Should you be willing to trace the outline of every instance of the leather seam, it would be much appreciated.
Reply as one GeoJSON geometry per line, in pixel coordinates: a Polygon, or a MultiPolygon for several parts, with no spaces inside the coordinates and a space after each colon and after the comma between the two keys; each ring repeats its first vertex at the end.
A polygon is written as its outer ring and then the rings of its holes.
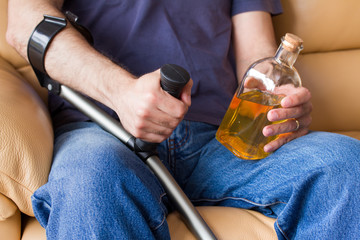
{"type": "Polygon", "coordinates": [[[2,171],[0,171],[1,174],[5,176],[9,179],[17,184],[23,188],[27,191],[30,192],[31,196],[34,192],[18,181],[4,172],[2,171]]]}

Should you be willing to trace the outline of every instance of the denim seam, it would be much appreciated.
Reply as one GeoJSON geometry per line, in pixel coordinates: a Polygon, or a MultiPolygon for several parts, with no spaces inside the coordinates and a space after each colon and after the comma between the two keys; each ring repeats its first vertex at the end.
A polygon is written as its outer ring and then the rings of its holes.
{"type": "Polygon", "coordinates": [[[52,206],[49,202],[42,198],[39,198],[34,194],[31,196],[38,201],[43,201],[41,202],[45,203],[50,209],[52,206]]]}
{"type": "MultiPolygon", "coordinates": [[[[154,231],[158,229],[163,225],[166,220],[166,214],[164,210],[162,209],[164,208],[161,208],[163,213],[163,217],[164,216],[160,224],[152,229],[154,230],[154,231]]],[[[162,199],[165,195],[166,197],[166,193],[162,193],[164,194],[160,195],[159,201],[159,205],[161,205],[162,199]]]]}
{"type": "Polygon", "coordinates": [[[286,202],[278,201],[272,203],[264,204],[257,203],[248,199],[244,198],[236,197],[223,197],[225,198],[217,199],[204,199],[190,200],[193,202],[200,202],[204,201],[213,202],[220,202],[226,200],[239,200],[258,206],[265,207],[270,206],[281,203],[282,204],[287,204],[286,202]]]}
{"type": "Polygon", "coordinates": [[[174,157],[174,148],[175,150],[174,145],[175,139],[168,139],[168,153],[169,157],[168,160],[169,166],[172,172],[175,174],[175,167],[176,159],[174,157]]]}
{"type": "MultiPolygon", "coordinates": [[[[172,145],[174,150],[177,149],[178,149],[185,145],[189,140],[190,133],[190,129],[189,125],[190,125],[189,121],[185,121],[186,125],[185,123],[185,133],[186,135],[177,143],[175,143],[172,145]]],[[[175,142],[174,139],[173,142],[175,142]]]]}
{"type": "Polygon", "coordinates": [[[180,148],[186,144],[189,140],[190,132],[190,122],[188,121],[183,121],[186,123],[185,126],[185,135],[177,144],[175,140],[176,136],[172,139],[169,138],[168,141],[169,162],[170,167],[175,177],[176,175],[176,167],[177,163],[175,154],[175,150],[180,148]]]}
{"type": "Polygon", "coordinates": [[[284,237],[288,240],[290,239],[288,237],[283,230],[279,225],[278,220],[276,220],[276,225],[283,236],[284,237]]]}
{"type": "MultiPolygon", "coordinates": [[[[34,193],[32,196],[32,197],[34,200],[43,202],[44,206],[46,204],[48,208],[51,208],[52,210],[52,205],[49,204],[47,200],[46,202],[46,200],[42,198],[38,198],[34,193]]],[[[43,228],[47,229],[47,222],[45,226],[44,226],[41,222],[40,224],[43,228]]],[[[36,219],[37,217],[36,211],[35,210],[34,213],[36,219]]],[[[32,203],[33,205],[33,201],[32,199],[32,203]]],[[[34,209],[34,206],[33,207],[34,209]]]]}

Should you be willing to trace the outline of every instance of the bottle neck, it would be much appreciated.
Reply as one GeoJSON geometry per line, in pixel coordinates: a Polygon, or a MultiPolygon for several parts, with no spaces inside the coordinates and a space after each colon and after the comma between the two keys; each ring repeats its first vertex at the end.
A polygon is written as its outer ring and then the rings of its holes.
{"type": "Polygon", "coordinates": [[[303,48],[299,47],[291,51],[289,51],[286,47],[285,48],[283,43],[281,43],[275,55],[275,60],[292,68],[297,59],[299,54],[302,49],[303,48]]]}

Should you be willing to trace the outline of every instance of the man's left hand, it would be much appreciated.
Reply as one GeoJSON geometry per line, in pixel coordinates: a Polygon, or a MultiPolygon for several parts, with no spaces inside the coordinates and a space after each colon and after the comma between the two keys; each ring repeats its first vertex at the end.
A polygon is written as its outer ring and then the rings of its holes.
{"type": "Polygon", "coordinates": [[[312,110],[311,95],[310,91],[304,87],[300,87],[295,89],[290,95],[288,95],[282,99],[281,104],[282,108],[274,109],[268,112],[267,119],[272,122],[279,121],[283,121],[280,123],[269,125],[264,127],[263,132],[264,136],[268,137],[270,136],[279,135],[281,136],[277,139],[264,146],[264,151],[269,152],[274,151],[286,143],[294,139],[307,134],[312,120],[311,115],[312,110]]]}

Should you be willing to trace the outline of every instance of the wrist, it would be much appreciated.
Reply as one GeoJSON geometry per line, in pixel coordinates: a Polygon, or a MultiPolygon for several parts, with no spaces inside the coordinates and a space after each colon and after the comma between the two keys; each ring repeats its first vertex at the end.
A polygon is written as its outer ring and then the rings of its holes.
{"type": "Polygon", "coordinates": [[[115,110],[119,104],[119,99],[121,99],[121,96],[130,91],[130,86],[134,83],[137,78],[133,75],[114,63],[109,60],[109,65],[101,70],[98,81],[98,85],[94,87],[98,91],[97,93],[100,99],[96,99],[104,104],[114,110],[115,110]]]}

